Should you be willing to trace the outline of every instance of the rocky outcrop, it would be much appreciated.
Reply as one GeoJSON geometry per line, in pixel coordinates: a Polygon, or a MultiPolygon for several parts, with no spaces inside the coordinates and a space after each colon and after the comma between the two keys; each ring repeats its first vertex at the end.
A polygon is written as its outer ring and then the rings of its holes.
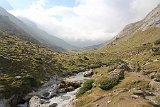
{"type": "Polygon", "coordinates": [[[115,78],[121,79],[124,78],[124,72],[126,71],[130,71],[130,69],[126,63],[121,63],[123,64],[118,65],[115,69],[111,71],[110,69],[109,74],[109,76],[108,76],[110,79],[115,78]]]}
{"type": "Polygon", "coordinates": [[[77,81],[62,81],[59,86],[58,92],[60,93],[69,92],[74,90],[81,86],[82,83],[77,81]]]}
{"type": "Polygon", "coordinates": [[[126,26],[117,36],[114,40],[116,40],[123,37],[129,37],[129,36],[134,34],[139,31],[144,31],[150,28],[156,27],[160,27],[160,3],[156,8],[151,11],[144,19],[135,23],[132,23],[126,26]]]}

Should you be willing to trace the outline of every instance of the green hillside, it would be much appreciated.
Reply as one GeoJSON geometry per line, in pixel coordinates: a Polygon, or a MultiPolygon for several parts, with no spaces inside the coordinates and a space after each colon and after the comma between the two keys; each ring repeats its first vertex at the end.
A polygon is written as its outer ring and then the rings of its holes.
{"type": "MultiPolygon", "coordinates": [[[[128,65],[131,70],[125,70],[123,79],[117,78],[110,79],[108,75],[114,71],[114,70],[118,72],[118,68],[115,68],[123,62],[119,63],[114,63],[109,66],[95,69],[94,72],[94,76],[91,78],[95,81],[91,90],[87,91],[82,95],[78,97],[75,103],[75,107],[132,107],[159,107],[160,102],[159,97],[159,91],[159,85],[155,81],[158,81],[160,70],[160,29],[155,22],[160,19],[154,17],[159,17],[159,13],[153,14],[150,13],[147,18],[127,26],[113,41],[94,52],[95,58],[98,57],[102,62],[105,60],[119,59],[123,61],[128,65]],[[148,21],[155,18],[156,19],[151,26],[147,27],[147,29],[143,30],[142,26],[145,25],[144,20],[149,19],[148,21]],[[142,95],[139,96],[134,93],[134,90],[140,90],[142,95]],[[156,88],[153,87],[153,83],[156,84],[156,88]],[[151,93],[154,95],[147,95],[151,93]],[[146,96],[150,96],[149,98],[146,96]],[[156,79],[154,82],[155,77],[156,79]],[[149,18],[148,17],[153,17],[149,18]]],[[[92,51],[89,55],[91,56],[92,51]]],[[[154,13],[155,9],[152,13],[154,13]]]]}

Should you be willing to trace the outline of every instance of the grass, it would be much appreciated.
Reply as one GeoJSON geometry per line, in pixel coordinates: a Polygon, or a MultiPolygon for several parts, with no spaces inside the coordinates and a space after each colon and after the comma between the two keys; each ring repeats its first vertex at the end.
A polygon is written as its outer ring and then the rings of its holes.
{"type": "MultiPolygon", "coordinates": [[[[158,46],[157,43],[159,44],[160,34],[159,36],[160,28],[151,28],[145,31],[139,31],[134,34],[130,34],[122,38],[117,39],[112,43],[96,51],[89,53],[89,57],[90,56],[98,57],[101,62],[106,62],[110,60],[116,59],[120,59],[128,63],[133,67],[133,71],[138,71],[138,72],[142,70],[157,71],[159,72],[159,61],[153,62],[147,65],[143,65],[147,62],[151,60],[155,60],[159,58],[159,54],[153,55],[153,53],[151,49],[158,46]],[[100,58],[103,57],[103,59],[100,58]]],[[[132,107],[150,107],[154,106],[144,99],[140,98],[141,99],[134,99],[130,97],[131,93],[130,92],[126,92],[118,94],[117,95],[111,92],[114,90],[120,90],[124,88],[129,89],[129,90],[133,88],[139,88],[143,90],[147,90],[149,87],[149,81],[147,80],[143,80],[142,78],[131,75],[128,73],[125,74],[125,79],[123,79],[118,85],[116,81],[114,85],[110,85],[115,87],[108,88],[104,87],[104,89],[111,89],[107,91],[102,91],[99,87],[102,82],[103,84],[101,85],[106,86],[110,86],[107,84],[111,84],[113,82],[107,80],[108,73],[108,69],[112,69],[107,67],[101,67],[103,68],[98,68],[94,70],[94,74],[95,74],[93,78],[95,81],[96,87],[93,87],[91,92],[89,93],[91,94],[85,94],[80,97],[76,102],[76,107],[91,107],[104,99],[104,98],[101,99],[102,96],[106,96],[110,93],[112,93],[112,101],[107,107],[125,107],[123,106],[132,107]],[[83,101],[87,103],[83,104],[82,103],[83,101]]],[[[107,102],[102,102],[105,103],[107,102]]]]}
{"type": "MultiPolygon", "coordinates": [[[[154,48],[158,49],[159,45],[159,41],[160,37],[159,32],[160,32],[160,28],[151,28],[145,31],[139,31],[134,34],[131,34],[122,38],[118,38],[112,43],[100,49],[93,51],[74,53],[64,52],[66,53],[58,53],[52,50],[45,47],[39,46],[39,45],[10,34],[6,32],[0,32],[0,69],[2,73],[0,75],[0,86],[4,87],[6,91],[5,92],[6,97],[11,97],[9,96],[16,95],[25,94],[32,90],[36,87],[37,88],[41,86],[41,81],[48,81],[52,76],[57,75],[61,76],[72,75],[73,73],[77,73],[89,69],[94,68],[94,74],[97,74],[93,78],[96,85],[91,91],[91,82],[86,84],[85,88],[81,89],[81,97],[79,97],[77,103],[77,107],[85,106],[90,104],[102,96],[106,96],[110,91],[104,91],[99,88],[100,84],[107,79],[108,73],[108,67],[102,67],[107,66],[124,62],[124,61],[128,63],[135,68],[132,69],[135,71],[139,71],[142,69],[146,69],[151,71],[155,70],[159,72],[159,67],[160,61],[153,62],[147,65],[144,65],[147,61],[152,60],[159,58],[159,50],[155,52],[149,50],[154,48]],[[21,76],[21,79],[16,79],[15,76],[21,76]],[[32,85],[32,81],[34,81],[32,85]]],[[[130,80],[135,79],[129,76],[119,84],[112,88],[114,89],[118,87],[131,87],[143,86],[145,87],[140,87],[145,89],[147,85],[147,81],[141,81],[137,83],[133,84],[130,80]]],[[[103,84],[109,83],[108,80],[103,84]]]]}

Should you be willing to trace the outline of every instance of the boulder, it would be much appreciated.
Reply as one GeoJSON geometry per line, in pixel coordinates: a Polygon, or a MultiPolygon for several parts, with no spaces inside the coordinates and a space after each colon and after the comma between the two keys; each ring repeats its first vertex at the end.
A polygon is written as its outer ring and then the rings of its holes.
{"type": "Polygon", "coordinates": [[[81,86],[81,82],[75,81],[62,81],[59,86],[58,92],[62,93],[65,92],[73,91],[75,89],[81,86]]]}
{"type": "Polygon", "coordinates": [[[121,65],[117,66],[117,69],[122,69],[126,71],[130,71],[131,70],[128,66],[127,63],[122,63],[121,65]]]}
{"type": "Polygon", "coordinates": [[[140,96],[136,95],[132,95],[130,96],[134,99],[136,99],[140,96]]]}
{"type": "Polygon", "coordinates": [[[43,92],[41,96],[44,98],[48,98],[50,95],[50,93],[48,92],[43,92]]]}
{"type": "Polygon", "coordinates": [[[15,76],[15,79],[21,79],[23,77],[21,76],[15,76]]]}
{"type": "Polygon", "coordinates": [[[133,89],[132,91],[134,95],[143,96],[145,95],[145,92],[141,90],[133,89]]]}
{"type": "Polygon", "coordinates": [[[114,71],[110,72],[108,77],[112,79],[113,78],[118,78],[121,79],[119,78],[124,78],[124,70],[122,69],[115,69],[114,71]]]}
{"type": "Polygon", "coordinates": [[[91,70],[84,72],[83,75],[85,77],[89,77],[93,75],[93,71],[91,70]]]}

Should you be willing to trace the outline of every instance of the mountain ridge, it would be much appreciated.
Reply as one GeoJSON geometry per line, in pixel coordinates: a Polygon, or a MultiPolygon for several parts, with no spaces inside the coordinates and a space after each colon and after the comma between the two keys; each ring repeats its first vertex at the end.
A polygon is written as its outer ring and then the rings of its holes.
{"type": "Polygon", "coordinates": [[[34,41],[35,40],[42,44],[47,46],[60,52],[65,51],[65,49],[72,48],[73,48],[72,46],[61,39],[58,38],[54,36],[51,36],[47,33],[37,27],[34,27],[27,25],[22,21],[6,11],[5,9],[0,7],[0,15],[3,16],[8,16],[8,17],[13,24],[14,22],[14,26],[20,27],[19,28],[20,30],[26,33],[25,34],[27,37],[28,35],[28,37],[33,39],[34,37],[34,41]],[[50,37],[48,40],[47,37],[50,37]],[[57,43],[54,43],[55,42],[57,43]]]}

